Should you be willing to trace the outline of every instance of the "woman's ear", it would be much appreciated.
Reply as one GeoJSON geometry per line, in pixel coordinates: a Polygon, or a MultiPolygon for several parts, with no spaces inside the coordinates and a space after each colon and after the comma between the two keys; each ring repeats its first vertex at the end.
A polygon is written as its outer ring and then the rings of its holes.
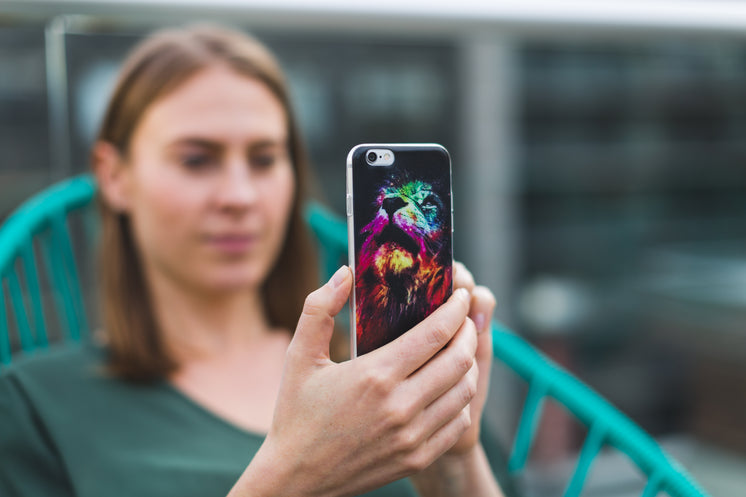
{"type": "Polygon", "coordinates": [[[130,202],[130,176],[119,151],[113,144],[105,141],[99,141],[94,144],[92,152],[92,163],[95,176],[104,201],[114,210],[121,213],[125,213],[129,210],[130,202]]]}

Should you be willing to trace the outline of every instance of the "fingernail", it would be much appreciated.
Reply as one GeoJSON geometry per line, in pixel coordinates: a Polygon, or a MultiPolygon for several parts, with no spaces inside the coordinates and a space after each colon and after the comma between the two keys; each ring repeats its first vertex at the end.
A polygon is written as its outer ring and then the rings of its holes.
{"type": "Polygon", "coordinates": [[[457,296],[456,297],[462,300],[468,304],[470,301],[470,297],[469,292],[467,289],[463,288],[459,288],[453,293],[457,296]]]}
{"type": "Polygon", "coordinates": [[[475,315],[473,320],[478,333],[480,333],[484,331],[485,319],[485,314],[480,312],[475,315]]]}
{"type": "Polygon", "coordinates": [[[340,286],[344,281],[346,277],[347,270],[347,266],[341,266],[335,273],[332,277],[330,281],[332,288],[336,288],[340,286]]]}

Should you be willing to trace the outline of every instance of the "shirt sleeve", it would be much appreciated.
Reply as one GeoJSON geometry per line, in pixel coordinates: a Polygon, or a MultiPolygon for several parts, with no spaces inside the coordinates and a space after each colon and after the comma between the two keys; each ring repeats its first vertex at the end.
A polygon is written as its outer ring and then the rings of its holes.
{"type": "Polygon", "coordinates": [[[38,412],[29,400],[20,383],[11,370],[7,370],[0,375],[0,495],[4,497],[32,497],[41,496],[74,497],[74,493],[69,482],[62,462],[49,438],[38,412]]]}

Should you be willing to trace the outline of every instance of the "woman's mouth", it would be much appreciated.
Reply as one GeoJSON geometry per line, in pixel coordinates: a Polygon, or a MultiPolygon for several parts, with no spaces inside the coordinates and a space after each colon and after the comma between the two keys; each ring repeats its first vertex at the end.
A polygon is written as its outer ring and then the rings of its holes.
{"type": "Polygon", "coordinates": [[[222,253],[231,255],[242,254],[248,252],[258,243],[259,237],[254,234],[221,234],[217,235],[206,236],[206,240],[209,246],[222,253]]]}

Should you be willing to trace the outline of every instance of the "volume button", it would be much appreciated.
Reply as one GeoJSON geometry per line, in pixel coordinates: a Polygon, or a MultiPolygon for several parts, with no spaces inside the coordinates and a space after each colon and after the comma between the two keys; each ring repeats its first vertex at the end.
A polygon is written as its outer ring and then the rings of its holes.
{"type": "Polygon", "coordinates": [[[351,194],[347,193],[346,196],[346,214],[348,217],[352,216],[352,198],[351,194]]]}

